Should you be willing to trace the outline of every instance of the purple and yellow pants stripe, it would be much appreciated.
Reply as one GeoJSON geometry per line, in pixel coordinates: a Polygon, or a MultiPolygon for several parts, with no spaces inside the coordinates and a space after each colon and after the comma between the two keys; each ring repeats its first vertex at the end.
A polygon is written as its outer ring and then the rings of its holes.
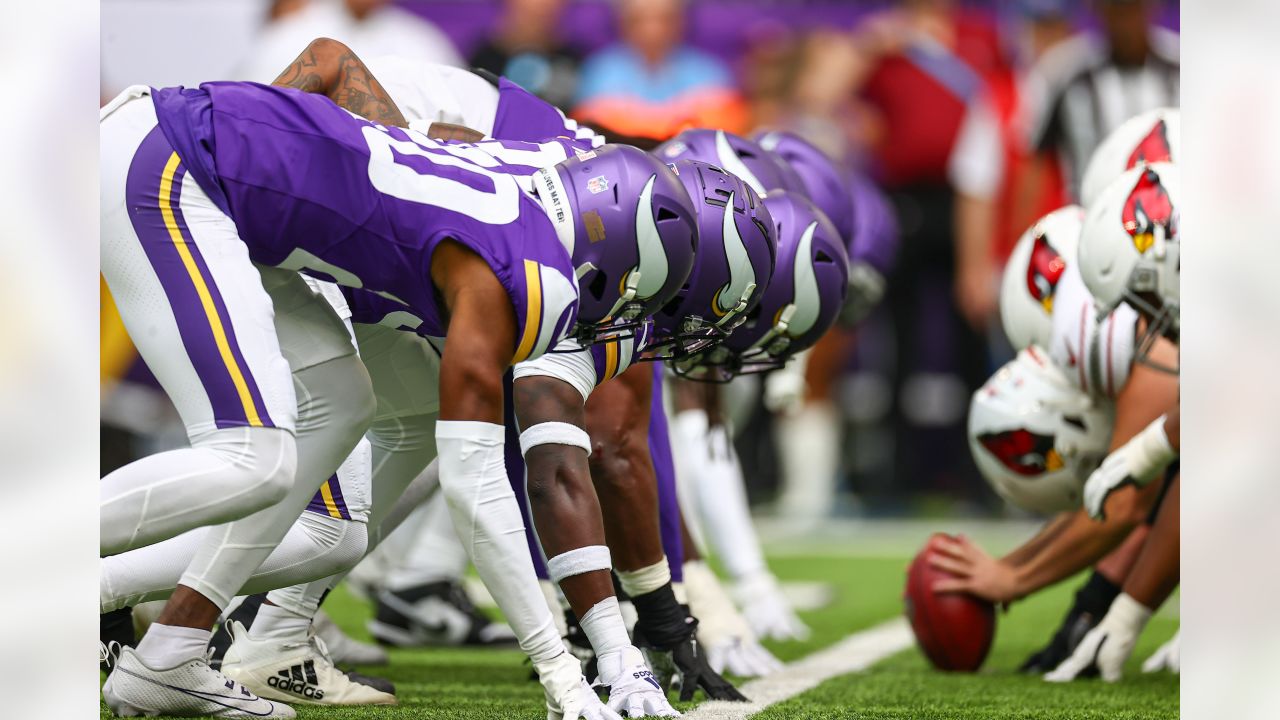
{"type": "Polygon", "coordinates": [[[348,520],[352,519],[344,500],[338,476],[334,474],[324,483],[305,509],[310,512],[335,518],[348,520]]]}
{"type": "Polygon", "coordinates": [[[128,173],[126,197],[130,219],[153,270],[159,280],[176,321],[186,353],[208,397],[217,429],[242,426],[274,427],[262,395],[242,351],[222,293],[186,221],[181,206],[183,182],[187,170],[158,127],[145,138],[135,154],[128,173]]]}

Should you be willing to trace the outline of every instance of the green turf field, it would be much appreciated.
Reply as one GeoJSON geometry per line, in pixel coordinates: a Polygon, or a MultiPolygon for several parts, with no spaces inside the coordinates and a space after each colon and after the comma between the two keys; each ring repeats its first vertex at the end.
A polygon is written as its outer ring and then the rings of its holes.
{"type": "MultiPolygon", "coordinates": [[[[972,676],[934,673],[914,648],[884,660],[867,672],[838,677],[755,716],[761,718],[1054,718],[1169,718],[1178,716],[1178,679],[1171,675],[1143,676],[1137,670],[1139,662],[1174,633],[1176,621],[1158,615],[1139,644],[1129,678],[1118,686],[1092,680],[1059,687],[1013,673],[1020,661],[1047,639],[1068,604],[1071,587],[1065,586],[1019,605],[1000,618],[995,647],[982,672],[972,676]]],[[[391,666],[362,669],[395,681],[401,705],[395,708],[326,709],[297,706],[301,718],[461,719],[544,719],[540,688],[529,676],[529,667],[517,651],[435,649],[392,651],[391,666]]],[[[770,645],[783,661],[793,660],[901,613],[900,598],[907,558],[808,557],[790,556],[772,563],[781,580],[818,580],[830,583],[835,591],[831,606],[802,615],[814,631],[811,641],[770,645]]],[[[339,588],[325,605],[334,620],[358,637],[368,638],[362,626],[370,613],[365,605],[339,588]]],[[[678,704],[685,711],[695,704],[678,704]]],[[[111,717],[103,705],[102,718],[111,717]]]]}

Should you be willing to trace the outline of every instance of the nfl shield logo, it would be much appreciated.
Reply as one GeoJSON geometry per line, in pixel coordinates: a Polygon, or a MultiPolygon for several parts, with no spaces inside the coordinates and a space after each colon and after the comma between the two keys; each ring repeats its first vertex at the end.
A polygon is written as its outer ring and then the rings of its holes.
{"type": "Polygon", "coordinates": [[[602,175],[588,179],[587,189],[593,194],[598,194],[606,191],[609,187],[609,181],[602,175]]]}

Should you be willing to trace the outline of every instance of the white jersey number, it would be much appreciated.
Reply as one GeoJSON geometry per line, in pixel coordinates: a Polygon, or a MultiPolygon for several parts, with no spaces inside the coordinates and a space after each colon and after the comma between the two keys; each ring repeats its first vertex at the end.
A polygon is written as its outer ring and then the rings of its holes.
{"type": "Polygon", "coordinates": [[[449,146],[435,143],[418,133],[406,131],[418,141],[396,139],[385,130],[372,126],[364,126],[361,130],[370,150],[369,177],[374,189],[398,199],[429,205],[466,215],[481,222],[498,225],[510,223],[518,217],[520,189],[512,177],[489,171],[476,164],[476,159],[456,157],[449,146]],[[433,174],[425,174],[397,159],[397,155],[418,157],[434,165],[433,174]],[[467,181],[467,175],[474,175],[477,187],[467,181]],[[481,189],[485,185],[492,185],[493,191],[481,189]],[[446,152],[431,152],[428,148],[442,150],[446,152]]]}

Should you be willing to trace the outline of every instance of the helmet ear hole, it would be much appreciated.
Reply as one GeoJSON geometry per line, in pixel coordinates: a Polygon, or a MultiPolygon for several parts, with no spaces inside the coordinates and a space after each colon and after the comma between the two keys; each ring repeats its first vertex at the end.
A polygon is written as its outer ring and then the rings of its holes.
{"type": "Polygon", "coordinates": [[[815,263],[833,264],[834,262],[833,258],[824,251],[819,250],[816,256],[815,263]]]}
{"type": "Polygon", "coordinates": [[[588,291],[596,301],[600,301],[603,297],[605,291],[608,286],[608,282],[604,272],[597,271],[588,285],[588,291]]]}
{"type": "Polygon", "coordinates": [[[678,215],[673,211],[666,207],[659,207],[656,217],[656,222],[660,223],[665,221],[678,219],[678,215]]]}

